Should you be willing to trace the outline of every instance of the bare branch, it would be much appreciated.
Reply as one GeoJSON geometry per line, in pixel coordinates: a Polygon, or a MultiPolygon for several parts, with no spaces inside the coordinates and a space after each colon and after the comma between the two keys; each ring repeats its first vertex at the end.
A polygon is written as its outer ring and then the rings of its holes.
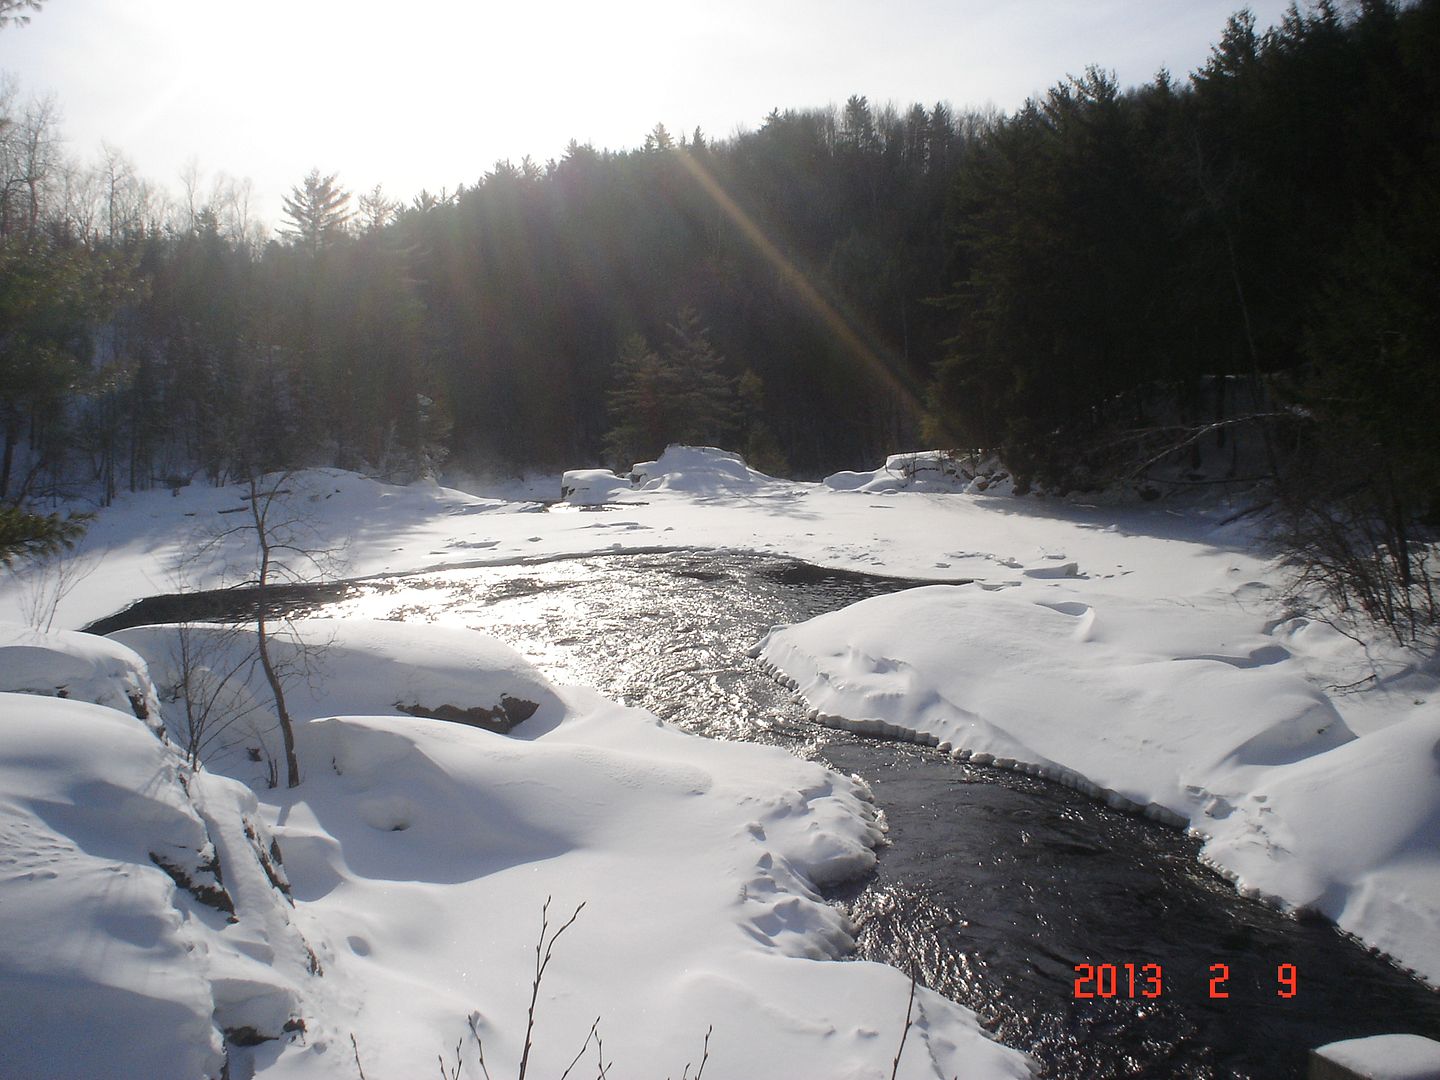
{"type": "Polygon", "coordinates": [[[588,901],[582,901],[566,922],[547,938],[549,926],[548,909],[553,898],[548,896],[542,908],[542,922],[540,935],[536,947],[536,966],[528,1012],[523,1050],[516,1080],[524,1080],[533,1044],[532,1040],[535,1023],[535,1014],[540,986],[545,972],[552,957],[553,949],[561,935],[572,926],[588,901]]]}
{"type": "Polygon", "coordinates": [[[892,1067],[891,1080],[897,1080],[899,1065],[909,1031],[913,1025],[913,1010],[917,979],[912,966],[909,997],[904,1026],[900,1043],[892,1067]]]}

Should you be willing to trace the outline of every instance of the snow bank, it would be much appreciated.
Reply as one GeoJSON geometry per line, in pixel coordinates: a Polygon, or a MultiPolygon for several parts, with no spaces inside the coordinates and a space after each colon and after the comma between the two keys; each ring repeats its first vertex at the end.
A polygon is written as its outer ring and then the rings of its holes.
{"type": "Polygon", "coordinates": [[[797,486],[791,482],[776,479],[749,467],[740,455],[712,447],[701,447],[671,444],[656,461],[636,463],[625,477],[603,469],[570,470],[563,474],[560,499],[573,505],[592,506],[615,501],[619,496],[641,492],[651,494],[664,492],[698,497],[702,499],[793,492],[797,486]]]}
{"type": "Polygon", "coordinates": [[[1012,493],[1014,484],[1009,472],[994,454],[971,453],[963,454],[954,451],[933,450],[890,455],[882,468],[866,472],[843,471],[826,476],[822,482],[827,488],[838,491],[853,491],[875,494],[891,494],[901,491],[940,493],[987,493],[999,495],[1012,493]]]}
{"type": "Polygon", "coordinates": [[[0,1059],[0,1078],[45,1076],[182,1077],[219,1076],[225,1042],[278,1038],[308,1009],[318,968],[310,946],[293,922],[285,874],[253,793],[238,782],[187,769],[180,755],[132,714],[130,697],[138,681],[140,700],[156,701],[139,657],[113,642],[76,635],[10,635],[23,643],[0,646],[0,1015],[11,1033],[0,1059]],[[42,656],[54,659],[58,670],[88,673],[68,688],[117,707],[9,692],[32,681],[33,665],[42,656]]]}
{"type": "Polygon", "coordinates": [[[130,650],[103,637],[65,631],[47,633],[0,622],[0,690],[81,700],[132,714],[159,732],[160,728],[160,707],[141,659],[130,650]]]}
{"type": "Polygon", "coordinates": [[[1358,739],[1329,699],[1306,680],[1285,645],[1229,611],[1167,601],[1140,601],[1094,593],[1036,593],[936,586],[875,598],[800,625],[773,630],[756,648],[757,655],[792,682],[825,724],[886,734],[904,731],[969,760],[1049,776],[1124,808],[1139,809],[1171,823],[1188,825],[1207,840],[1202,856],[1246,890],[1293,907],[1317,910],[1433,981],[1440,981],[1440,761],[1440,708],[1433,707],[1358,739]]]}
{"type": "MultiPolygon", "coordinates": [[[[514,727],[521,737],[556,726],[564,716],[564,706],[552,685],[523,657],[498,642],[468,630],[354,619],[350,620],[298,620],[271,628],[270,650],[275,664],[292,675],[287,680],[287,705],[293,714],[301,718],[337,715],[442,715],[481,726],[514,727]]],[[[236,710],[250,710],[252,703],[273,712],[262,670],[242,661],[256,652],[254,627],[198,625],[186,628],[192,655],[203,655],[211,669],[237,672],[231,680],[236,710]]],[[[173,738],[184,743],[184,717],[177,698],[180,675],[179,629],[168,625],[125,629],[110,636],[143,658],[162,695],[162,706],[173,738]]],[[[256,734],[252,724],[236,735],[268,740],[272,754],[279,754],[274,732],[256,734]]],[[[262,773],[240,773],[242,779],[257,781],[262,773]]]]}

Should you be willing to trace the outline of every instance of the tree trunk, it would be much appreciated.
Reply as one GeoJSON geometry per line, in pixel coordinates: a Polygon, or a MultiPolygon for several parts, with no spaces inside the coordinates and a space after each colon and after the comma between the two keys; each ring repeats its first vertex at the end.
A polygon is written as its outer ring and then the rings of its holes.
{"type": "Polygon", "coordinates": [[[252,474],[249,480],[250,497],[249,501],[261,557],[256,590],[257,612],[256,618],[258,651],[263,671],[273,696],[285,751],[288,788],[298,787],[301,779],[295,748],[293,724],[286,705],[282,682],[274,666],[270,655],[266,619],[268,582],[271,559],[271,537],[267,530],[267,517],[269,510],[269,498],[261,495],[258,482],[252,474]],[[261,499],[266,497],[266,505],[262,512],[261,499]]]}
{"type": "Polygon", "coordinates": [[[17,442],[16,423],[13,417],[7,419],[5,431],[3,450],[3,459],[0,459],[0,498],[5,497],[8,493],[14,458],[14,450],[17,442]]]}
{"type": "Polygon", "coordinates": [[[300,784],[300,775],[294,737],[293,724],[286,705],[282,682],[273,666],[269,652],[266,622],[263,606],[265,602],[263,587],[257,594],[257,599],[261,606],[257,619],[257,645],[262,668],[275,700],[277,717],[281,731],[285,754],[288,787],[293,788],[300,784]]]}

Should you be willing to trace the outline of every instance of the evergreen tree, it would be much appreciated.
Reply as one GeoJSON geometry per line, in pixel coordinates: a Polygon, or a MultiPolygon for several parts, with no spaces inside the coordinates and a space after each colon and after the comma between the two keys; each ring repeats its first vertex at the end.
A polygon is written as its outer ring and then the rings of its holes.
{"type": "Polygon", "coordinates": [[[353,214],[349,209],[350,194],[339,187],[334,174],[322,177],[317,169],[313,169],[300,185],[293,187],[291,193],[282,200],[284,213],[290,223],[279,231],[298,245],[314,254],[331,245],[345,233],[353,214]]]}
{"type": "Polygon", "coordinates": [[[0,503],[0,566],[9,568],[17,558],[42,557],[73,547],[84,532],[90,516],[72,514],[62,518],[55,514],[43,515],[27,511],[17,505],[0,503]]]}
{"type": "Polygon", "coordinates": [[[639,334],[628,337],[617,359],[613,387],[606,399],[612,425],[605,437],[606,456],[619,468],[656,456],[670,443],[720,445],[736,430],[738,418],[734,383],[721,372],[722,361],[709,342],[709,334],[694,308],[683,308],[669,328],[671,338],[662,352],[655,351],[639,334]]]}

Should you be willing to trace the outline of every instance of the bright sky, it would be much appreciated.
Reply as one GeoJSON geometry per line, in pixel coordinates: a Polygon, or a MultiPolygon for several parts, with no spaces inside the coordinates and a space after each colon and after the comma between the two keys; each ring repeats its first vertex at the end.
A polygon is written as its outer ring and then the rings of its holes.
{"type": "MultiPolygon", "coordinates": [[[[209,178],[220,172],[253,179],[260,216],[277,218],[280,195],[317,167],[357,193],[381,182],[393,198],[475,182],[499,158],[558,158],[571,138],[614,149],[637,146],[658,120],[678,135],[698,127],[718,137],[758,126],[771,109],[842,103],[855,92],[878,104],[947,101],[960,108],[991,103],[1008,110],[1091,63],[1115,71],[1124,86],[1146,81],[1162,66],[1181,77],[1199,66],[1241,0],[611,0],[492,3],[488,0],[246,0],[48,0],[27,27],[0,30],[0,68],[18,77],[23,92],[56,94],[72,156],[93,160],[103,141],[129,155],[141,175],[178,191],[180,173],[192,159],[209,178]]],[[[1278,20],[1289,0],[1249,0],[1262,28],[1278,20]]]]}

